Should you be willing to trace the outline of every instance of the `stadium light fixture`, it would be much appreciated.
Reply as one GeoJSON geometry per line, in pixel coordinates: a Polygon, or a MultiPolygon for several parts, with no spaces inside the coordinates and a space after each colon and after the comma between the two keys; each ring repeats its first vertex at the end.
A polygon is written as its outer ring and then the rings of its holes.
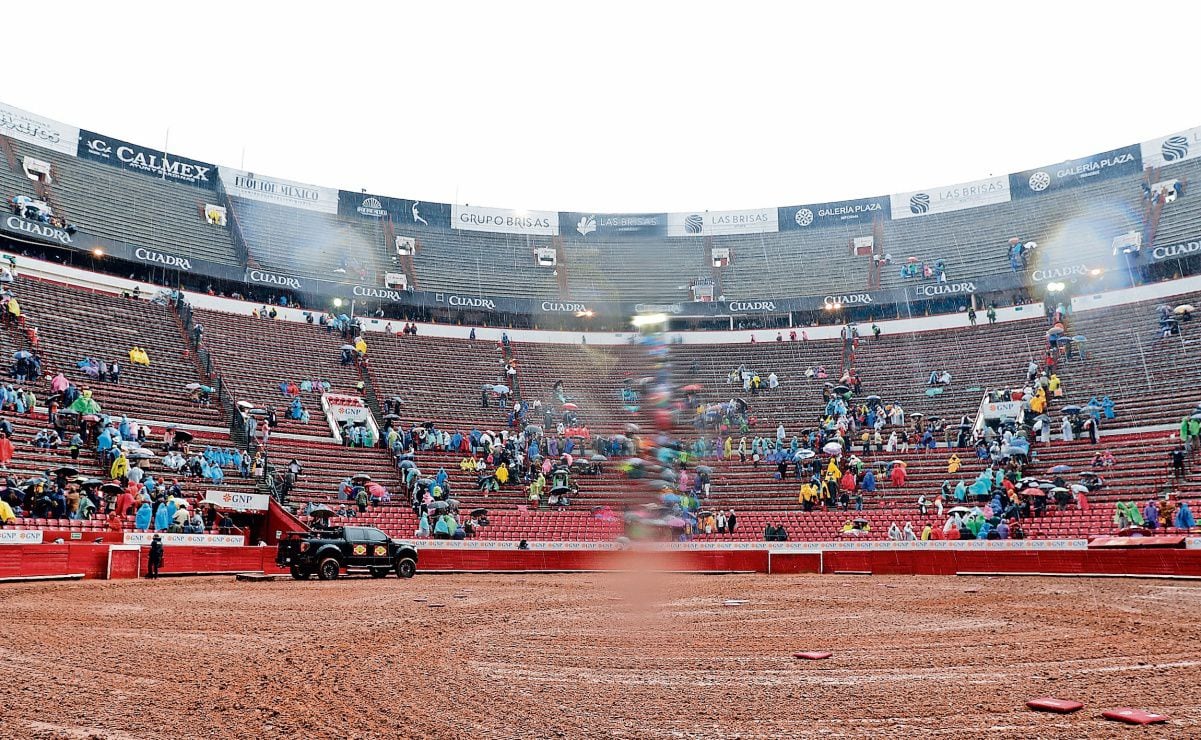
{"type": "Polygon", "coordinates": [[[336,298],[333,300],[333,304],[335,308],[341,308],[343,304],[343,302],[341,298],[336,298]]]}
{"type": "Polygon", "coordinates": [[[1048,292],[1053,293],[1057,293],[1063,291],[1066,287],[1065,283],[1061,282],[1049,282],[1046,287],[1048,292]]]}
{"type": "Polygon", "coordinates": [[[643,314],[633,317],[632,324],[636,327],[641,327],[667,323],[668,319],[667,315],[663,313],[656,313],[652,314],[643,314]]]}
{"type": "Polygon", "coordinates": [[[1089,273],[1090,275],[1095,277],[1101,275],[1104,271],[1100,268],[1093,268],[1089,273]]]}
{"type": "Polygon", "coordinates": [[[105,253],[103,249],[97,247],[92,250],[92,255],[97,258],[103,257],[105,253]]]}
{"type": "Polygon", "coordinates": [[[840,310],[842,307],[842,303],[828,303],[824,306],[826,310],[831,311],[840,310]]]}
{"type": "Polygon", "coordinates": [[[575,313],[576,317],[590,317],[594,316],[594,311],[590,310],[585,310],[575,313]]]}

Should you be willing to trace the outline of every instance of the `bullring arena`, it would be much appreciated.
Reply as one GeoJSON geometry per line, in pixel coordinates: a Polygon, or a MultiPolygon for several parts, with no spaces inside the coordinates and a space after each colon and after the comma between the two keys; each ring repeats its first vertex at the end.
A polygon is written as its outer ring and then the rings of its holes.
{"type": "Polygon", "coordinates": [[[1098,711],[1119,706],[1152,707],[1173,719],[1152,737],[1190,737],[1201,733],[1201,715],[1193,694],[1201,661],[1195,645],[1201,590],[1192,582],[1114,579],[623,574],[428,575],[409,581],[343,580],[328,584],[235,582],[231,577],[6,586],[0,616],[6,624],[27,625],[4,648],[0,680],[12,689],[6,702],[3,736],[49,738],[200,737],[803,737],[960,736],[1072,738],[1110,736],[1119,730],[1098,711]],[[1024,702],[1038,696],[1071,697],[1087,705],[1072,716],[1030,712],[1024,702]],[[793,651],[831,651],[825,661],[796,660],[793,651]]]}
{"type": "MultiPolygon", "coordinates": [[[[936,0],[914,9],[894,4],[627,3],[364,3],[345,9],[211,0],[203,8],[127,0],[11,14],[0,120],[0,740],[139,740],[143,738],[737,738],[1112,737],[1201,738],[1201,526],[1201,125],[1201,101],[1186,84],[1189,57],[1162,42],[1163,26],[1122,8],[1010,0],[1002,11],[936,0]],[[1138,22],[1149,50],[1136,57],[1091,48],[1138,22]]],[[[1169,31],[1201,25],[1201,5],[1172,7],[1169,31]]]]}

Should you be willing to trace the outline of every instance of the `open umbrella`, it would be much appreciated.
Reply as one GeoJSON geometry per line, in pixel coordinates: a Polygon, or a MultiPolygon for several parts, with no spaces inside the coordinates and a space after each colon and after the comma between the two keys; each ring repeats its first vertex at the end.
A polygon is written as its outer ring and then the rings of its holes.
{"type": "Polygon", "coordinates": [[[842,385],[838,385],[833,388],[834,392],[839,395],[844,395],[851,392],[851,390],[848,386],[842,385]]]}
{"type": "Polygon", "coordinates": [[[948,509],[947,513],[950,515],[959,514],[970,514],[971,510],[967,507],[963,506],[956,506],[948,509]]]}
{"type": "Polygon", "coordinates": [[[322,505],[318,505],[309,510],[309,515],[316,519],[327,519],[336,516],[336,512],[323,504],[322,505]]]}
{"type": "Polygon", "coordinates": [[[13,359],[28,359],[32,357],[32,353],[26,350],[19,350],[13,354],[13,359]]]}
{"type": "Polygon", "coordinates": [[[663,521],[664,526],[675,528],[684,528],[687,524],[685,520],[679,517],[669,517],[663,521]]]}
{"type": "Polygon", "coordinates": [[[240,400],[236,404],[239,409],[246,411],[248,411],[254,408],[254,404],[248,401],[240,400]]]}
{"type": "Polygon", "coordinates": [[[372,480],[371,476],[367,474],[363,473],[358,473],[351,477],[352,481],[368,481],[372,480]]]}
{"type": "Polygon", "coordinates": [[[575,411],[579,409],[578,405],[574,403],[569,402],[562,404],[562,409],[570,411],[575,411]]]}
{"type": "Polygon", "coordinates": [[[823,448],[823,452],[830,455],[836,455],[842,453],[842,445],[836,442],[828,442],[823,448]]]}
{"type": "Polygon", "coordinates": [[[863,517],[857,517],[851,521],[855,524],[859,524],[864,525],[870,524],[869,520],[863,517]]]}
{"type": "Polygon", "coordinates": [[[80,486],[85,489],[97,487],[102,485],[103,481],[97,478],[84,478],[78,481],[80,486]]]}
{"type": "Polygon", "coordinates": [[[1049,469],[1049,473],[1067,473],[1072,471],[1071,466],[1065,464],[1061,464],[1053,467],[1049,469]]]}
{"type": "Polygon", "coordinates": [[[695,468],[696,472],[704,474],[712,474],[713,472],[712,467],[705,465],[700,465],[695,468]]]}
{"type": "Polygon", "coordinates": [[[457,509],[460,505],[460,502],[456,499],[447,499],[446,502],[449,507],[457,509]]]}
{"type": "Polygon", "coordinates": [[[400,415],[394,414],[386,414],[381,418],[386,421],[397,421],[401,419],[400,415]]]}
{"type": "Polygon", "coordinates": [[[183,386],[185,390],[193,391],[200,389],[202,384],[196,382],[192,382],[183,386]]]}
{"type": "Polygon", "coordinates": [[[474,517],[481,517],[489,515],[488,509],[484,508],[478,508],[471,510],[470,514],[474,517]]]}
{"type": "Polygon", "coordinates": [[[340,347],[341,350],[343,350],[351,351],[355,350],[355,346],[351,344],[345,344],[340,347]]]}
{"type": "Polygon", "coordinates": [[[501,384],[497,384],[492,386],[493,392],[500,394],[509,393],[510,391],[509,386],[501,384]]]}
{"type": "Polygon", "coordinates": [[[121,486],[115,483],[109,482],[101,485],[100,490],[104,493],[109,494],[120,495],[124,490],[121,486]]]}
{"type": "Polygon", "coordinates": [[[66,465],[53,469],[53,474],[69,477],[78,475],[79,473],[78,469],[74,467],[66,465]]]}
{"type": "Polygon", "coordinates": [[[152,459],[156,457],[155,453],[143,448],[144,449],[137,449],[129,453],[127,456],[130,460],[145,460],[152,459]]]}
{"type": "Polygon", "coordinates": [[[1183,304],[1174,308],[1174,313],[1181,315],[1187,313],[1192,313],[1196,311],[1195,307],[1190,304],[1183,304]]]}
{"type": "Polygon", "coordinates": [[[925,415],[924,414],[920,412],[914,412],[909,414],[910,418],[921,418],[925,415]]]}
{"type": "Polygon", "coordinates": [[[685,392],[697,392],[702,390],[704,388],[699,384],[690,384],[682,387],[681,390],[685,392]]]}
{"type": "Polygon", "coordinates": [[[1054,487],[1050,489],[1051,493],[1068,493],[1069,489],[1065,487],[1054,487]]]}
{"type": "Polygon", "coordinates": [[[189,442],[193,440],[194,436],[191,432],[184,430],[179,430],[175,432],[174,438],[178,442],[189,442]]]}
{"type": "Polygon", "coordinates": [[[907,468],[907,464],[905,461],[897,459],[899,460],[894,460],[891,464],[895,466],[899,466],[903,468],[907,468]]]}
{"type": "Polygon", "coordinates": [[[1046,497],[1047,493],[1039,488],[1028,488],[1019,492],[1019,495],[1030,497],[1037,497],[1041,498],[1046,497]]]}
{"type": "Polygon", "coordinates": [[[864,400],[870,403],[878,403],[882,401],[881,396],[877,395],[869,395],[864,400]]]}
{"type": "Polygon", "coordinates": [[[445,501],[433,501],[430,505],[433,509],[437,510],[441,510],[449,508],[449,504],[445,501]]]}
{"type": "Polygon", "coordinates": [[[1016,237],[1013,237],[1008,240],[1009,245],[1010,244],[1015,244],[1019,243],[1020,239],[1016,237]]]}
{"type": "Polygon", "coordinates": [[[603,462],[609,460],[605,455],[595,454],[590,457],[591,462],[603,462]]]}
{"type": "Polygon", "coordinates": [[[806,460],[814,458],[816,454],[813,450],[809,449],[801,449],[796,452],[795,459],[798,460],[806,460]]]}
{"type": "Polygon", "coordinates": [[[543,426],[535,424],[530,424],[525,427],[525,431],[530,434],[534,434],[535,435],[543,433],[543,426]]]}
{"type": "Polygon", "coordinates": [[[625,429],[626,434],[637,434],[640,432],[640,428],[638,424],[630,422],[626,424],[625,429]]]}
{"type": "Polygon", "coordinates": [[[1071,415],[1078,415],[1081,411],[1081,407],[1077,405],[1068,405],[1062,407],[1061,411],[1066,414],[1071,415]]]}
{"type": "Polygon", "coordinates": [[[672,493],[665,493],[661,495],[660,499],[663,503],[670,504],[676,504],[681,500],[679,495],[672,493]]]}

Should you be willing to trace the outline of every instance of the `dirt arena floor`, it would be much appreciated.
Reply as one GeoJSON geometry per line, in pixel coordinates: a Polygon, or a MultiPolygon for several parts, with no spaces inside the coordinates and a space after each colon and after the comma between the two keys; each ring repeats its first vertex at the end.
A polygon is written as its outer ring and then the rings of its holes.
{"type": "Polygon", "coordinates": [[[235,582],[231,577],[130,582],[92,582],[0,585],[0,682],[6,689],[0,710],[0,736],[7,738],[472,737],[919,737],[1080,738],[1136,733],[1141,737],[1201,737],[1201,583],[1167,581],[908,577],[589,575],[453,575],[381,580],[235,582]],[[1171,723],[1137,730],[1100,719],[1100,711],[1124,705],[1171,715],[1171,723]],[[1024,709],[1026,699],[1043,696],[1077,699],[1087,707],[1072,716],[1041,714],[1024,709]],[[828,661],[795,661],[797,650],[830,650],[828,661]]]}

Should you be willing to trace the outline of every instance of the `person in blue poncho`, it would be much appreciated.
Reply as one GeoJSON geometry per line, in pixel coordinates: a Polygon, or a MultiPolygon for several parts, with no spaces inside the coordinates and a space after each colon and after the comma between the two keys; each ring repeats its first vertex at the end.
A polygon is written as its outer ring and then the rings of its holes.
{"type": "Polygon", "coordinates": [[[445,468],[440,468],[434,479],[436,486],[444,488],[446,482],[448,478],[448,475],[445,468]]]}
{"type": "Polygon", "coordinates": [[[294,398],[290,406],[289,413],[289,418],[296,420],[300,419],[304,410],[299,398],[294,398]]]}
{"type": "Polygon", "coordinates": [[[118,429],[122,439],[132,439],[133,437],[129,419],[128,417],[123,415],[119,424],[118,429]]]}
{"type": "Polygon", "coordinates": [[[152,510],[149,502],[144,502],[137,511],[135,518],[135,528],[140,531],[146,531],[150,529],[152,514],[152,510]]]}
{"type": "Polygon", "coordinates": [[[1105,419],[1114,419],[1116,414],[1115,409],[1115,403],[1107,394],[1102,400],[1101,404],[1105,419]]]}
{"type": "Polygon", "coordinates": [[[159,505],[154,515],[154,527],[155,531],[165,531],[171,525],[171,519],[168,513],[168,509],[167,505],[159,505]]]}
{"type": "Polygon", "coordinates": [[[873,470],[869,468],[865,471],[861,484],[862,490],[866,492],[876,492],[877,488],[877,481],[873,470]]]}
{"type": "Polygon", "coordinates": [[[450,539],[450,532],[447,523],[447,517],[441,516],[437,518],[434,528],[434,539],[450,539]]]}
{"type": "MultiPolygon", "coordinates": [[[[168,526],[174,521],[177,510],[177,506],[175,498],[174,497],[167,499],[166,505],[160,505],[158,511],[160,513],[166,510],[166,514],[168,526]]],[[[158,517],[156,512],[156,530],[158,517]]]]}
{"type": "Polygon", "coordinates": [[[108,452],[113,446],[111,430],[106,427],[100,434],[97,441],[97,450],[103,457],[103,454],[108,452]]]}
{"type": "Polygon", "coordinates": [[[428,537],[430,534],[430,520],[427,512],[422,511],[419,521],[417,536],[424,537],[428,537]]]}
{"type": "Polygon", "coordinates": [[[954,490],[954,497],[957,502],[962,503],[966,501],[967,488],[963,480],[959,480],[954,490]]]}
{"type": "Polygon", "coordinates": [[[1191,529],[1195,524],[1195,519],[1187,502],[1182,501],[1177,509],[1174,520],[1175,528],[1182,529],[1191,529]]]}

